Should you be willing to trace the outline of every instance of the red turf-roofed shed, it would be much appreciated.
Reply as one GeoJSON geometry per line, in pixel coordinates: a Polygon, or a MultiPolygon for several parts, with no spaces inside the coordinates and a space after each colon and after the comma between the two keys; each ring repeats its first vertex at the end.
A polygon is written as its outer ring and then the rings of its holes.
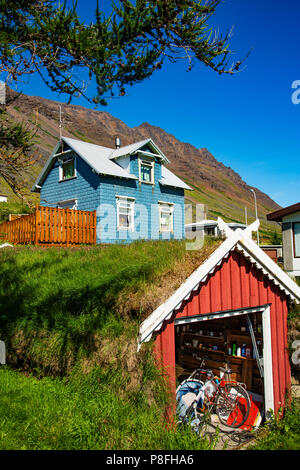
{"type": "Polygon", "coordinates": [[[227,362],[234,371],[237,379],[245,382],[249,391],[263,396],[266,414],[271,409],[276,413],[284,406],[291,382],[289,357],[287,346],[287,319],[289,304],[300,301],[300,287],[258,247],[251,237],[252,231],[257,229],[258,221],[244,230],[231,231],[223,221],[219,220],[220,227],[225,231],[227,238],[205,262],[161,305],[141,324],[139,338],[139,347],[154,336],[154,350],[159,363],[164,369],[169,379],[170,385],[174,393],[179,370],[187,373],[199,365],[198,358],[204,353],[209,366],[217,373],[219,365],[227,362]],[[247,344],[251,351],[251,357],[234,355],[228,348],[233,346],[235,340],[237,348],[239,343],[247,344]],[[254,342],[249,329],[249,319],[253,330],[254,342]]]}

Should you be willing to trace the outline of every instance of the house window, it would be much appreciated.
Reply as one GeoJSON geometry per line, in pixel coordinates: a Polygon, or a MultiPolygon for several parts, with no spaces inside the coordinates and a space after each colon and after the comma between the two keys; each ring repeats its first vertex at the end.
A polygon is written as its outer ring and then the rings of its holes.
{"type": "Polygon", "coordinates": [[[154,162],[152,161],[153,162],[146,160],[139,160],[139,180],[140,182],[153,184],[154,182],[154,162]]]}
{"type": "Polygon", "coordinates": [[[119,196],[117,196],[117,226],[118,230],[122,229],[129,230],[134,230],[134,206],[135,200],[134,198],[130,198],[119,196]]]}
{"type": "Polygon", "coordinates": [[[215,234],[215,229],[210,227],[209,228],[205,228],[207,229],[205,230],[207,235],[210,236],[214,236],[215,234]]]}
{"type": "Polygon", "coordinates": [[[296,257],[300,257],[300,222],[298,222],[293,224],[294,242],[294,256],[296,257]]]}
{"type": "Polygon", "coordinates": [[[172,232],[173,230],[173,213],[174,211],[173,204],[165,203],[159,203],[160,224],[160,232],[172,232]]]}
{"type": "Polygon", "coordinates": [[[77,209],[77,199],[71,199],[69,200],[59,201],[57,205],[58,208],[65,209],[77,209]]]}
{"type": "Polygon", "coordinates": [[[74,155],[73,157],[64,159],[60,161],[60,181],[63,181],[76,177],[75,157],[74,155]]]}

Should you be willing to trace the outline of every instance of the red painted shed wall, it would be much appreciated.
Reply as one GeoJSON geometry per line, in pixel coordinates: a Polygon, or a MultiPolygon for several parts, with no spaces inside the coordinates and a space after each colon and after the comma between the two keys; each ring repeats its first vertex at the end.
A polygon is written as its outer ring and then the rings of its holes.
{"type": "Polygon", "coordinates": [[[171,389],[175,391],[175,339],[174,318],[198,315],[228,310],[236,310],[242,308],[253,307],[270,304],[270,313],[273,372],[274,400],[275,413],[284,406],[286,393],[290,385],[290,367],[287,346],[287,318],[288,310],[286,297],[274,283],[257,268],[250,263],[240,252],[233,251],[204,283],[199,286],[198,290],[193,292],[188,300],[184,301],[179,309],[170,320],[164,322],[163,327],[156,336],[155,343],[155,353],[159,362],[164,368],[169,380],[171,389]]]}

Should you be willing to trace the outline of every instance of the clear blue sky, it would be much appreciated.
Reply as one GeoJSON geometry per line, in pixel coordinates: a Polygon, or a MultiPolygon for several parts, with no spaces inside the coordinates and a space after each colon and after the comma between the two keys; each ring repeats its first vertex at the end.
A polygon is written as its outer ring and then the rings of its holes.
{"type": "MultiPolygon", "coordinates": [[[[299,32],[300,4],[299,0],[226,0],[218,7],[215,22],[223,32],[235,24],[235,31],[231,43],[239,58],[245,55],[253,45],[253,50],[247,61],[247,69],[234,76],[220,76],[202,65],[196,65],[191,72],[186,72],[186,63],[167,64],[150,79],[129,89],[127,97],[110,101],[105,110],[132,127],[145,122],[161,127],[179,139],[195,146],[208,148],[217,159],[237,171],[247,183],[264,191],[280,205],[286,206],[300,201],[299,187],[300,179],[299,163],[300,151],[299,127],[300,123],[300,105],[292,104],[292,82],[300,80],[299,53],[299,32]]],[[[25,93],[63,101],[63,98],[53,94],[43,87],[38,79],[34,78],[29,84],[22,87],[25,93]]],[[[78,0],[78,7],[83,19],[90,20],[97,0],[78,0]]],[[[110,5],[110,0],[101,0],[100,5],[110,5]]],[[[79,100],[74,100],[73,104],[89,105],[79,100]]],[[[249,198],[254,198],[250,192],[249,198]]]]}

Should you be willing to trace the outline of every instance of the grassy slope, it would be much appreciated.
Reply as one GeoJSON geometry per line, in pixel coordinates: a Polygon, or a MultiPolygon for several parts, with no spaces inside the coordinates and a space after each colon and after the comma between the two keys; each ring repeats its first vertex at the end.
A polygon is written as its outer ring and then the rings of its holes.
{"type": "MultiPolygon", "coordinates": [[[[126,392],[126,382],[120,371],[109,372],[99,367],[86,376],[78,374],[66,380],[60,379],[27,377],[7,368],[0,369],[1,390],[0,403],[0,450],[95,450],[114,449],[119,450],[192,449],[208,449],[214,446],[205,440],[200,441],[197,435],[188,429],[180,432],[166,427],[162,411],[165,402],[162,394],[156,389],[155,400],[149,404],[145,386],[126,392]]],[[[144,380],[144,386],[150,380],[148,371],[148,378],[144,380]]]]}
{"type": "Polygon", "coordinates": [[[48,249],[25,247],[1,250],[0,277],[0,309],[2,316],[0,323],[3,333],[10,342],[10,361],[15,364],[34,364],[52,373],[60,374],[72,369],[73,364],[78,362],[79,358],[90,355],[96,348],[95,344],[106,336],[110,337],[125,333],[135,339],[139,320],[148,314],[177,287],[200,263],[202,258],[209,255],[212,248],[209,244],[202,252],[185,250],[185,242],[137,242],[127,246],[118,246],[71,249],[48,249]],[[180,263],[180,275],[177,271],[180,263]]]}

